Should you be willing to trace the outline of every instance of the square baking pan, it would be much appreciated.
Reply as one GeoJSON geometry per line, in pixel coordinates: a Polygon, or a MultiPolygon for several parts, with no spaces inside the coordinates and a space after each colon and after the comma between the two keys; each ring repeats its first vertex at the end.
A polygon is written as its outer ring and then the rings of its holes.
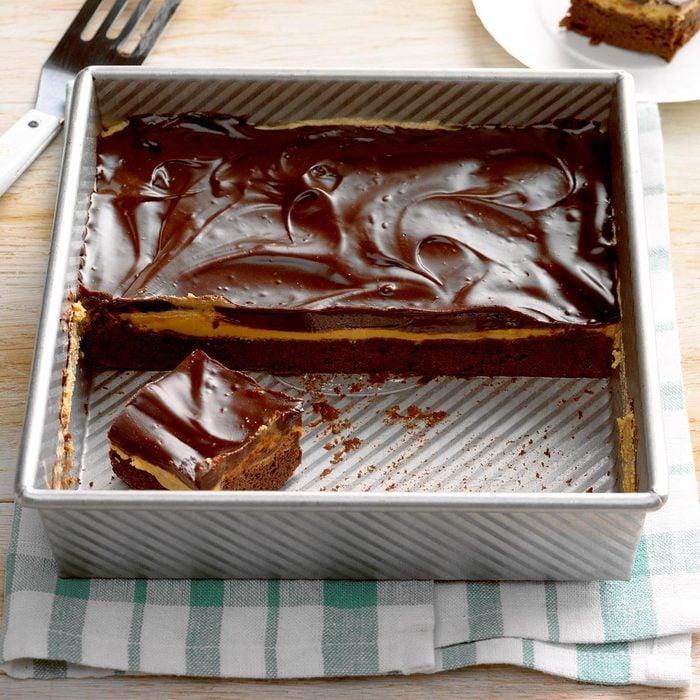
{"type": "Polygon", "coordinates": [[[285,71],[184,71],[92,67],[79,74],[72,95],[45,296],[34,362],[17,481],[17,500],[40,513],[62,576],[120,577],[587,580],[628,578],[646,513],[663,506],[668,492],[642,202],[634,90],[630,76],[612,71],[470,70],[434,73],[372,73],[285,71]],[[95,139],[102,129],[134,114],[183,112],[193,110],[239,114],[261,125],[344,118],[460,124],[521,126],[571,118],[598,121],[610,136],[612,193],[619,261],[623,359],[609,380],[533,378],[438,378],[278,377],[257,373],[260,383],[299,395],[316,407],[306,415],[302,466],[280,492],[163,492],[126,490],[110,473],[105,434],[116,412],[153,373],[111,372],[88,377],[79,362],[71,372],[78,345],[67,321],[76,289],[82,237],[95,176],[95,139]]]}

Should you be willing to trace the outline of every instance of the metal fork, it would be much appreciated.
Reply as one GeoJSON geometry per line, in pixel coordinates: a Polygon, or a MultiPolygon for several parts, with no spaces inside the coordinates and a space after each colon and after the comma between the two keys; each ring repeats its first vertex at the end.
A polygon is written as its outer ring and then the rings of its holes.
{"type": "Polygon", "coordinates": [[[142,63],[157,41],[181,0],[166,0],[138,40],[136,47],[128,54],[119,49],[127,40],[131,41],[137,38],[131,36],[138,24],[155,0],[141,0],[126,20],[120,32],[113,38],[106,36],[129,0],[113,0],[105,17],[92,37],[86,40],[81,36],[104,0],[87,0],[43,66],[41,74],[35,108],[31,109],[14,125],[0,137],[0,197],[45,148],[61,128],[65,115],[67,85],[83,67],[95,64],[115,64],[137,65],[142,63]]]}

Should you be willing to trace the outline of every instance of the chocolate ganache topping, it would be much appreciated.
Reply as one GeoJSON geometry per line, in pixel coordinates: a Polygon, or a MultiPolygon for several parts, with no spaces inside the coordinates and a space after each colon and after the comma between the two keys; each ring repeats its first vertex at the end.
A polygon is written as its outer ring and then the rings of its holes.
{"type": "Polygon", "coordinates": [[[444,128],[302,124],[291,128],[259,128],[233,116],[193,113],[170,116],[133,117],[125,128],[98,139],[96,190],[91,199],[80,278],[83,294],[133,301],[209,296],[220,306],[249,311],[366,312],[432,315],[473,313],[488,328],[496,316],[508,325],[603,324],[618,319],[615,291],[615,257],[608,185],[609,161],[607,137],[592,124],[554,124],[522,128],[474,127],[444,128]]]}

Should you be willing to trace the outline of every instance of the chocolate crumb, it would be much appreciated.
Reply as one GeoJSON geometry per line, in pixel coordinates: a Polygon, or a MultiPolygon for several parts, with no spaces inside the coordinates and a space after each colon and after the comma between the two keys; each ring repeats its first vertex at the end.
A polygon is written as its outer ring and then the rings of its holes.
{"type": "Polygon", "coordinates": [[[327,468],[323,470],[320,475],[320,478],[324,478],[331,474],[333,470],[331,468],[327,468]]]}
{"type": "Polygon", "coordinates": [[[343,431],[351,427],[351,423],[349,419],[345,419],[338,421],[334,421],[329,424],[331,431],[334,435],[337,435],[343,431]]]}
{"type": "Polygon", "coordinates": [[[331,464],[336,464],[340,462],[345,454],[351,451],[358,449],[362,443],[361,439],[357,437],[342,440],[342,449],[336,452],[330,460],[331,464]]]}
{"type": "Polygon", "coordinates": [[[311,405],[314,412],[318,413],[323,421],[331,422],[338,419],[340,412],[333,406],[326,401],[321,401],[313,402],[311,405]]]}
{"type": "Polygon", "coordinates": [[[346,451],[350,451],[358,449],[362,443],[362,439],[355,437],[350,439],[345,439],[342,441],[346,451]]]}
{"type": "Polygon", "coordinates": [[[430,411],[428,406],[425,411],[415,404],[411,404],[406,410],[404,414],[400,413],[400,406],[396,404],[385,410],[385,415],[384,423],[388,425],[395,422],[400,421],[407,430],[414,430],[433,427],[446,418],[449,414],[445,411],[430,411]]]}
{"type": "Polygon", "coordinates": [[[434,411],[424,416],[424,421],[428,427],[433,427],[445,419],[449,414],[445,411],[434,411]]]}

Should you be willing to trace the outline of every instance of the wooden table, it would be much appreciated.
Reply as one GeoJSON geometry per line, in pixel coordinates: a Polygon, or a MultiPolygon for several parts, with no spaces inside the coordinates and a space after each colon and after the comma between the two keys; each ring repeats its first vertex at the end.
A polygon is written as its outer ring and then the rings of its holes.
{"type": "MultiPolygon", "coordinates": [[[[224,0],[185,0],[147,63],[152,66],[191,67],[286,67],[428,69],[472,67],[513,67],[519,65],[491,39],[479,22],[468,0],[433,0],[419,4],[396,0],[257,0],[247,3],[224,0]]],[[[0,567],[4,566],[11,521],[14,471],[48,249],[61,145],[58,139],[0,202],[0,396],[0,567]]],[[[0,675],[0,697],[125,697],[147,692],[151,697],[199,697],[224,694],[231,697],[283,693],[290,697],[362,697],[375,693],[406,697],[514,698],[550,695],[560,698],[597,697],[675,698],[693,696],[693,691],[588,686],[516,668],[492,666],[427,676],[285,682],[212,681],[165,678],[116,678],[103,680],[19,681],[0,675]]],[[[700,465],[700,315],[696,313],[695,281],[700,279],[700,102],[662,107],[676,290],[687,398],[696,462],[700,465]]],[[[0,103],[0,129],[5,129],[32,104],[41,65],[73,17],[83,0],[27,0],[0,3],[0,83],[4,97],[0,103]]],[[[695,684],[700,686],[700,644],[695,644],[695,684]]]]}

